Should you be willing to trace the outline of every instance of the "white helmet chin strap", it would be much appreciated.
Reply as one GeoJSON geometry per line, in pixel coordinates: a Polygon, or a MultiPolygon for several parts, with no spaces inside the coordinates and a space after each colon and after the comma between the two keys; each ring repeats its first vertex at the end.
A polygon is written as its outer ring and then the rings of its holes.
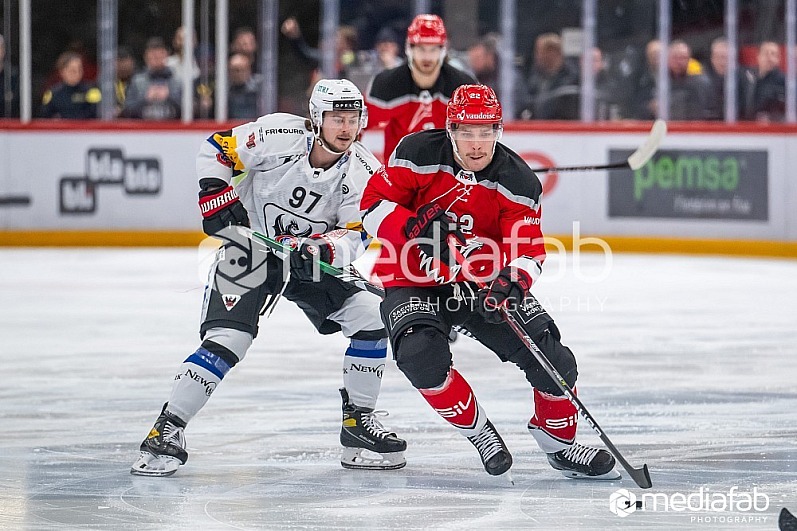
{"type": "MultiPolygon", "coordinates": [[[[339,156],[344,154],[349,149],[342,151],[336,151],[331,148],[327,146],[322,137],[321,130],[321,126],[314,126],[314,135],[316,143],[321,147],[330,154],[339,156]]],[[[361,129],[359,129],[355,135],[355,139],[360,134],[361,129]]]]}
{"type": "Polygon", "coordinates": [[[326,145],[321,136],[320,129],[318,133],[318,134],[315,135],[315,139],[318,145],[322,147],[324,150],[333,155],[341,155],[346,152],[345,151],[341,152],[335,151],[326,145]]]}

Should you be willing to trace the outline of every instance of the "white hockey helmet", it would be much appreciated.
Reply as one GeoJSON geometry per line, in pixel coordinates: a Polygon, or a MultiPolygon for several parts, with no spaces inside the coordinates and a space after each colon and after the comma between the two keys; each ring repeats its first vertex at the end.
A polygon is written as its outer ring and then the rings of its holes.
{"type": "Polygon", "coordinates": [[[367,109],[361,92],[351,81],[344,79],[321,79],[315,84],[309,102],[310,117],[316,136],[318,136],[323,122],[323,113],[331,111],[360,111],[360,122],[357,135],[367,126],[367,109]]]}

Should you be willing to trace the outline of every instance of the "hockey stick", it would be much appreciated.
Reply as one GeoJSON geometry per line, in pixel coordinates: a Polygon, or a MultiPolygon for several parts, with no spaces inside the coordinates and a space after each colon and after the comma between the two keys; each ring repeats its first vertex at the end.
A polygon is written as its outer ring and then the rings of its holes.
{"type": "MultiPolygon", "coordinates": [[[[362,276],[351,266],[341,269],[321,261],[317,261],[320,269],[324,273],[330,275],[361,290],[369,292],[384,298],[385,294],[384,289],[370,282],[362,276]]],[[[287,255],[291,250],[289,247],[265,235],[243,226],[235,226],[236,231],[245,237],[257,242],[263,243],[272,250],[287,255]]]]}
{"type": "MultiPolygon", "coordinates": [[[[639,487],[645,489],[653,487],[646,463],[640,468],[634,468],[622,455],[578,398],[564,379],[539,348],[519,324],[516,310],[501,308],[502,314],[504,319],[509,325],[517,336],[531,352],[542,367],[581,415],[598,435],[602,441],[639,487]]],[[[467,279],[474,281],[481,289],[487,285],[473,274],[470,264],[462,255],[450,238],[449,246],[467,279]]]]}
{"type": "Polygon", "coordinates": [[[780,531],[797,531],[797,519],[788,509],[784,507],[781,511],[779,515],[779,519],[778,521],[780,531]]]}
{"type": "Polygon", "coordinates": [[[539,168],[531,170],[537,173],[568,171],[586,171],[610,169],[626,169],[637,170],[646,164],[659,148],[660,144],[667,132],[667,126],[664,120],[658,119],[654,123],[648,137],[642,145],[623,162],[612,163],[604,165],[570,166],[539,168]]]}

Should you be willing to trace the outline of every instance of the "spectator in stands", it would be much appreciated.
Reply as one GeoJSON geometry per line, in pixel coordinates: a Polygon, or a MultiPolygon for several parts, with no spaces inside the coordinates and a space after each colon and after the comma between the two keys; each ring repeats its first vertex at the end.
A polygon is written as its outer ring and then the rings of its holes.
{"type": "Polygon", "coordinates": [[[15,68],[9,64],[6,64],[6,49],[4,37],[0,33],[0,92],[3,96],[0,100],[0,118],[19,117],[19,82],[18,75],[15,68]],[[10,79],[9,88],[6,92],[6,79],[10,79]]]}
{"type": "Polygon", "coordinates": [[[592,69],[595,89],[595,120],[612,120],[619,119],[620,115],[618,98],[619,90],[617,81],[610,73],[607,68],[602,51],[597,47],[593,47],[589,56],[589,65],[592,69]]]}
{"type": "MultiPolygon", "coordinates": [[[[498,96],[499,100],[503,100],[500,89],[500,81],[501,63],[499,55],[501,36],[495,33],[488,33],[468,48],[467,53],[468,67],[480,83],[491,87],[498,96]]],[[[523,74],[516,68],[514,91],[514,101],[517,109],[524,109],[527,105],[527,88],[523,74]]],[[[517,118],[519,115],[510,118],[517,118]]]]}
{"type": "MultiPolygon", "coordinates": [[[[352,26],[339,26],[336,33],[336,78],[348,78],[348,69],[358,66],[357,52],[358,48],[358,41],[357,30],[352,26]]],[[[313,48],[305,41],[297,20],[293,17],[288,17],[281,26],[281,32],[304,60],[318,69],[321,65],[321,48],[313,48]]]]}
{"type": "Polygon", "coordinates": [[[252,74],[252,66],[248,57],[243,54],[233,54],[228,61],[229,88],[228,95],[228,119],[239,119],[254,120],[259,116],[258,109],[259,79],[252,74]]]}
{"type": "Polygon", "coordinates": [[[661,44],[659,40],[653,39],[647,43],[645,50],[645,65],[635,81],[633,91],[633,104],[631,109],[630,118],[649,120],[654,119],[657,115],[657,95],[656,90],[659,66],[661,55],[661,44]]]}
{"type": "MultiPolygon", "coordinates": [[[[728,44],[725,37],[719,37],[712,41],[710,52],[710,60],[705,69],[705,73],[710,83],[711,88],[706,117],[711,120],[723,120],[725,116],[725,80],[728,68],[728,44]]],[[[736,72],[737,86],[736,91],[737,111],[736,115],[739,120],[744,118],[745,103],[751,93],[751,88],[754,82],[754,74],[739,65],[736,72]]]]}
{"type": "Polygon", "coordinates": [[[669,120],[703,120],[708,117],[707,110],[709,106],[710,90],[710,83],[703,73],[690,74],[689,69],[691,58],[691,49],[684,40],[676,39],[671,42],[668,55],[668,68],[670,79],[670,107],[669,120]]]}
{"type": "Polygon", "coordinates": [[[498,91],[499,79],[498,39],[496,35],[491,34],[483,37],[470,46],[467,51],[467,59],[469,68],[475,76],[479,83],[489,86],[494,89],[500,101],[502,97],[498,91]]]}
{"type": "Polygon", "coordinates": [[[248,57],[254,73],[258,71],[257,55],[258,49],[257,38],[255,33],[250,27],[240,27],[235,30],[233,36],[229,51],[231,55],[237,53],[245,55],[248,57]]]}
{"type": "Polygon", "coordinates": [[[765,41],[760,44],[757,59],[758,67],[755,72],[755,79],[750,102],[746,114],[747,119],[766,123],[783,121],[785,116],[785,75],[780,69],[781,51],[777,42],[765,41]]]}
{"type": "Polygon", "coordinates": [[[114,85],[116,108],[116,114],[119,115],[122,111],[126,100],[128,88],[131,80],[136,71],[137,67],[136,61],[129,47],[125,46],[121,46],[117,48],[116,69],[116,79],[114,85]]]}
{"type": "Polygon", "coordinates": [[[61,81],[44,92],[40,117],[47,118],[76,119],[93,119],[97,117],[97,106],[101,99],[101,93],[99,89],[83,80],[83,65],[81,56],[74,52],[68,51],[61,54],[57,60],[56,65],[61,81]]]}
{"type": "MultiPolygon", "coordinates": [[[[711,91],[710,81],[700,71],[699,64],[691,60],[691,50],[684,40],[677,39],[672,41],[668,50],[667,65],[670,87],[669,102],[670,100],[669,120],[702,120],[707,118],[711,91]]],[[[633,118],[644,119],[653,119],[659,117],[657,93],[659,60],[661,55],[661,44],[655,40],[648,43],[646,51],[648,69],[640,77],[635,95],[636,101],[636,114],[633,118]]]]}
{"type": "Polygon", "coordinates": [[[129,86],[126,101],[122,113],[122,117],[152,120],[165,120],[179,118],[181,109],[181,86],[179,80],[173,76],[172,70],[166,65],[168,51],[162,38],[152,37],[147,42],[144,54],[145,70],[133,76],[129,86]]]}
{"type": "Polygon", "coordinates": [[[578,119],[580,114],[579,101],[579,75],[573,68],[564,61],[561,37],[554,33],[546,33],[539,36],[535,42],[534,53],[534,63],[528,82],[528,102],[522,112],[521,116],[526,119],[578,119]]]}
{"type": "Polygon", "coordinates": [[[389,26],[384,26],[377,34],[375,42],[375,49],[377,60],[377,68],[373,73],[397,67],[403,63],[403,58],[401,52],[402,41],[397,32],[389,26]]]}
{"type": "Polygon", "coordinates": [[[194,119],[208,119],[213,117],[215,112],[215,53],[212,47],[208,43],[203,43],[197,46],[196,51],[197,62],[199,70],[199,75],[194,81],[194,96],[193,100],[194,114],[194,119]]]}
{"type": "MultiPolygon", "coordinates": [[[[172,42],[172,53],[167,59],[166,63],[176,77],[182,77],[184,33],[184,27],[181,26],[175,31],[172,42]]],[[[192,57],[192,79],[197,79],[200,74],[200,69],[195,57],[192,57]]],[[[193,33],[193,43],[195,48],[198,46],[196,30],[193,33]]]]}

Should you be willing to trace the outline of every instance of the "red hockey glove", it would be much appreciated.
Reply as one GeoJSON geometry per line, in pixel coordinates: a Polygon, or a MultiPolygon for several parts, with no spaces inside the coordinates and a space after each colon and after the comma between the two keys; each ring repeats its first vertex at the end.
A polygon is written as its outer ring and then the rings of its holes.
{"type": "Polygon", "coordinates": [[[316,273],[314,280],[314,267],[313,261],[318,260],[325,263],[330,263],[334,258],[334,249],[331,243],[321,235],[317,234],[300,241],[298,249],[294,250],[290,252],[290,260],[291,274],[299,280],[305,282],[310,282],[319,278],[320,273],[316,273]]]}
{"type": "Polygon", "coordinates": [[[222,180],[214,178],[207,178],[200,181],[201,189],[199,193],[199,205],[203,218],[203,231],[208,235],[212,236],[230,225],[239,225],[250,227],[250,223],[247,211],[240,201],[235,189],[222,180]]]}
{"type": "Polygon", "coordinates": [[[450,267],[455,264],[454,258],[451,254],[448,245],[448,236],[453,235],[462,246],[466,243],[465,237],[454,220],[449,217],[441,206],[433,203],[429,203],[420,207],[417,211],[416,215],[409,218],[405,227],[405,235],[411,240],[416,239],[416,245],[427,255],[436,258],[450,267]]]}
{"type": "Polygon", "coordinates": [[[490,285],[480,290],[477,311],[490,323],[497,324],[503,322],[502,312],[498,309],[503,308],[512,309],[518,307],[526,297],[532,283],[530,275],[524,270],[511,266],[505,266],[490,285]]]}

